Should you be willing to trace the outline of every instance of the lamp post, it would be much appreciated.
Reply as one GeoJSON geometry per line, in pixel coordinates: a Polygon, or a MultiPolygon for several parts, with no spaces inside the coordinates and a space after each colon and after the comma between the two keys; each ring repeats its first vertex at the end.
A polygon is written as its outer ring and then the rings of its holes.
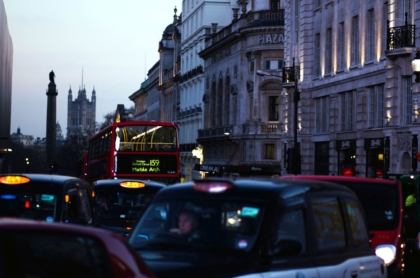
{"type": "Polygon", "coordinates": [[[294,107],[294,145],[293,149],[292,170],[292,174],[296,175],[300,174],[301,170],[301,161],[299,153],[297,136],[298,124],[298,103],[300,99],[300,93],[298,89],[298,82],[300,74],[300,67],[295,65],[295,60],[293,57],[293,67],[283,67],[282,76],[272,74],[261,70],[257,70],[257,75],[262,76],[267,76],[282,77],[282,82],[285,83],[294,82],[294,93],[293,97],[294,107]]]}
{"type": "Polygon", "coordinates": [[[418,83],[420,82],[420,48],[417,48],[415,56],[414,60],[413,58],[411,65],[412,64],[413,73],[416,77],[415,82],[418,83]]]}

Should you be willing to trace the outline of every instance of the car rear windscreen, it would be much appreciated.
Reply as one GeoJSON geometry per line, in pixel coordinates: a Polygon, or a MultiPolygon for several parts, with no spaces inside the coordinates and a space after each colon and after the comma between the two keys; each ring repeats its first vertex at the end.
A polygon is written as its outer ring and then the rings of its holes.
{"type": "Polygon", "coordinates": [[[369,230],[392,230],[397,227],[399,219],[399,200],[397,186],[389,184],[354,182],[338,181],[334,181],[335,182],[347,186],[355,192],[361,202],[364,209],[367,220],[369,230]]]}
{"type": "Polygon", "coordinates": [[[57,195],[48,192],[42,193],[37,193],[18,190],[3,190],[0,194],[0,217],[13,217],[46,221],[53,222],[56,216],[57,204],[57,195]]]}

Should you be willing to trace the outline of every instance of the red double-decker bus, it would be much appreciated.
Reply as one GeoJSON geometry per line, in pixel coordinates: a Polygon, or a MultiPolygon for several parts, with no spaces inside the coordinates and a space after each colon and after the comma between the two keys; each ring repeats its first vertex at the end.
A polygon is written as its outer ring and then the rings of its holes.
{"type": "Polygon", "coordinates": [[[91,183],[100,179],[120,179],[124,178],[152,180],[161,182],[167,184],[172,184],[180,181],[180,153],[178,139],[178,125],[174,123],[149,121],[128,121],[126,122],[116,122],[91,137],[89,141],[89,146],[86,164],[86,180],[91,183]]]}

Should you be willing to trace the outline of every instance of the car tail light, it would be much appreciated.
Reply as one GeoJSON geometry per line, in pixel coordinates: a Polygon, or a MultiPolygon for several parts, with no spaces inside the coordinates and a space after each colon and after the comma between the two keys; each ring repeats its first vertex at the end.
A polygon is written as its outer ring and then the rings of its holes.
{"type": "Polygon", "coordinates": [[[195,190],[209,193],[222,193],[228,190],[233,187],[232,184],[226,182],[220,181],[198,181],[200,182],[196,182],[192,185],[195,190]]]}
{"type": "Polygon", "coordinates": [[[141,182],[129,181],[125,182],[121,182],[120,185],[121,187],[128,188],[141,188],[145,187],[145,184],[141,182]]]}
{"type": "Polygon", "coordinates": [[[24,176],[10,175],[6,176],[4,176],[0,177],[0,183],[10,185],[15,185],[24,184],[30,182],[30,179],[24,176]]]}

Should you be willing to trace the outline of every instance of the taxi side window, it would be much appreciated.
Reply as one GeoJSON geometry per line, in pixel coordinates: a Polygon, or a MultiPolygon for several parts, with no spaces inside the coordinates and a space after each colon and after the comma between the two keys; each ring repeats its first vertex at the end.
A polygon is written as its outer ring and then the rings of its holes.
{"type": "Polygon", "coordinates": [[[317,244],[317,249],[320,251],[341,248],[346,246],[346,240],[344,224],[339,202],[336,197],[330,197],[326,196],[324,197],[315,197],[311,199],[312,214],[313,214],[315,229],[315,236],[317,244]]]}
{"type": "Polygon", "coordinates": [[[68,195],[68,201],[66,205],[65,212],[65,218],[66,222],[82,222],[86,224],[90,221],[91,217],[92,217],[90,208],[90,204],[87,189],[72,188],[67,191],[66,195],[68,195]]]}
{"type": "Polygon", "coordinates": [[[348,224],[351,233],[351,237],[350,241],[356,246],[365,245],[369,240],[367,229],[363,215],[362,207],[360,205],[355,199],[345,198],[344,201],[345,209],[345,213],[347,217],[349,224],[348,224]]]}
{"type": "Polygon", "coordinates": [[[277,227],[277,230],[275,235],[274,246],[275,246],[281,243],[281,241],[287,240],[291,240],[300,243],[301,247],[301,251],[298,253],[302,253],[306,252],[306,235],[305,231],[306,231],[304,215],[304,210],[298,210],[287,212],[282,216],[280,221],[277,227]]]}

